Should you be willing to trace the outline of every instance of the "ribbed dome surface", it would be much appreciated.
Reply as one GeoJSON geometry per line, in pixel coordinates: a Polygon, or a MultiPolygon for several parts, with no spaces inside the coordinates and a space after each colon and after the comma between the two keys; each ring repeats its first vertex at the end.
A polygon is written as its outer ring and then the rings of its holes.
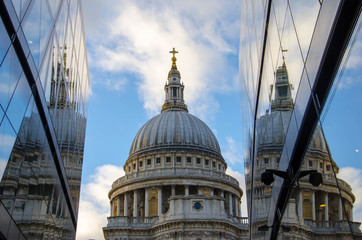
{"type": "Polygon", "coordinates": [[[212,153],[222,158],[219,145],[216,138],[208,126],[202,121],[196,117],[184,111],[168,111],[154,117],[141,127],[133,141],[129,155],[146,152],[153,151],[164,151],[168,148],[171,150],[185,149],[195,151],[212,153]]]}
{"type": "MultiPolygon", "coordinates": [[[[267,114],[260,117],[257,122],[258,146],[258,148],[283,146],[287,129],[288,128],[291,114],[291,111],[273,111],[269,114],[267,114]]],[[[323,136],[323,134],[319,125],[317,125],[312,138],[311,143],[309,147],[311,149],[316,149],[324,151],[327,151],[327,144],[323,136]]]]}

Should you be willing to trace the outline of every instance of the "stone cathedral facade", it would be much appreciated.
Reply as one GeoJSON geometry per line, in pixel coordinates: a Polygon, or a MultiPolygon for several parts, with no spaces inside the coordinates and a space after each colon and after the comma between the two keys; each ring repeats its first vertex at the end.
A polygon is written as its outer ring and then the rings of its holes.
{"type": "Polygon", "coordinates": [[[196,239],[200,240],[227,239],[240,239],[247,236],[248,227],[246,218],[241,218],[240,204],[243,193],[237,180],[225,173],[227,166],[219,147],[218,141],[208,126],[202,121],[189,113],[183,97],[184,86],[181,80],[181,76],[176,65],[175,49],[172,50],[172,64],[165,87],[165,102],[162,107],[161,113],[148,121],[138,132],[132,143],[127,161],[124,166],[125,175],[114,182],[108,196],[111,204],[111,215],[108,219],[108,225],[102,229],[106,240],[131,239],[196,239]]]}

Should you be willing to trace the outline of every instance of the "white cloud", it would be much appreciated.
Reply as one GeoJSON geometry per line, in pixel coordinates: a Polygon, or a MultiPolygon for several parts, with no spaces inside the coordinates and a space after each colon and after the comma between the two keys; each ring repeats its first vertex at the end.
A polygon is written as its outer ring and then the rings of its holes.
{"type": "MultiPolygon", "coordinates": [[[[349,51],[353,51],[352,52],[348,60],[346,67],[348,69],[358,69],[361,67],[362,63],[362,42],[359,38],[352,47],[352,49],[349,48],[346,52],[349,50],[349,51]]],[[[343,56],[346,57],[346,56],[347,55],[343,56]]],[[[358,77],[357,78],[358,80],[358,77]]]]}
{"type": "Polygon", "coordinates": [[[347,182],[352,188],[352,191],[356,198],[354,205],[353,211],[353,215],[354,221],[362,222],[362,169],[359,169],[351,167],[342,167],[344,168],[340,168],[338,176],[338,178],[340,178],[347,182]]]}
{"type": "Polygon", "coordinates": [[[107,224],[107,218],[110,212],[109,205],[108,193],[111,188],[111,184],[118,178],[124,175],[124,172],[122,167],[111,165],[103,165],[96,168],[94,174],[90,176],[90,183],[82,184],[77,231],[77,240],[100,239],[104,239],[102,230],[107,224]]]}
{"type": "Polygon", "coordinates": [[[243,191],[243,195],[241,201],[241,209],[242,215],[243,217],[247,217],[247,208],[246,193],[245,178],[244,174],[241,173],[233,170],[232,168],[228,167],[226,171],[226,174],[230,175],[238,180],[240,186],[243,191]]]}
{"type": "Polygon", "coordinates": [[[355,86],[361,83],[362,83],[362,80],[358,77],[354,76],[354,77],[345,76],[343,77],[342,77],[341,81],[338,82],[338,89],[350,89],[355,86]]]}
{"type": "Polygon", "coordinates": [[[0,159],[0,179],[2,179],[3,174],[5,170],[7,164],[7,160],[3,159],[0,159]]]}
{"type": "MultiPolygon", "coordinates": [[[[231,67],[227,62],[230,56],[234,56],[236,62],[238,53],[237,45],[240,20],[240,3],[234,2],[207,1],[207,5],[197,1],[170,1],[166,3],[162,1],[121,1],[116,3],[109,0],[102,3],[103,10],[107,5],[111,10],[107,16],[95,15],[103,24],[97,33],[92,26],[87,27],[95,22],[89,15],[94,13],[99,4],[94,5],[93,1],[87,1],[84,5],[85,24],[88,44],[90,68],[102,72],[106,72],[134,74],[138,89],[138,94],[143,102],[146,110],[151,114],[158,113],[163,102],[163,86],[167,79],[167,74],[171,64],[171,55],[167,52],[174,47],[179,51],[177,64],[182,76],[182,80],[185,84],[185,100],[194,113],[201,115],[210,114],[210,109],[218,110],[212,106],[217,105],[213,94],[237,90],[234,78],[238,74],[236,65],[231,67]]],[[[97,81],[91,84],[104,84],[104,81],[97,81]]]]}
{"type": "Polygon", "coordinates": [[[243,159],[241,151],[242,149],[242,145],[236,142],[235,141],[232,137],[227,137],[226,141],[227,143],[223,148],[222,154],[225,160],[229,162],[232,165],[239,164],[243,163],[243,159]]]}

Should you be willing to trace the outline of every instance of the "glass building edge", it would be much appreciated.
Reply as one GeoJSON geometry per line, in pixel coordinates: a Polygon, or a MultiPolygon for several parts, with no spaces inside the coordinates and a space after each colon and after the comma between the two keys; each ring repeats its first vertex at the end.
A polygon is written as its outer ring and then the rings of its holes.
{"type": "MultiPolygon", "coordinates": [[[[240,47],[240,55],[241,57],[239,65],[242,72],[239,74],[240,78],[241,86],[248,86],[248,83],[245,81],[255,82],[255,79],[251,79],[250,68],[248,70],[250,63],[245,64],[245,63],[241,61],[252,61],[246,57],[248,55],[247,50],[253,47],[251,42],[249,46],[242,46],[246,43],[244,43],[241,38],[240,47]]],[[[251,151],[250,147],[253,141],[256,141],[256,139],[251,139],[251,142],[244,142],[245,149],[248,149],[248,153],[244,154],[245,166],[245,174],[247,186],[247,195],[248,207],[250,207],[250,203],[253,199],[250,200],[250,189],[248,189],[248,181],[253,181],[253,179],[248,179],[248,175],[249,177],[251,172],[255,171],[251,167],[250,161],[253,161],[253,159],[248,159],[248,157],[252,151],[251,151]]],[[[297,114],[293,113],[293,126],[295,129],[295,123],[299,127],[301,123],[301,118],[305,115],[299,112],[297,114]]],[[[255,101],[255,97],[254,100],[249,94],[247,100],[245,96],[241,98],[246,101],[255,101]]],[[[276,193],[279,193],[281,184],[279,186],[275,186],[275,190],[272,191],[276,193]]],[[[251,118],[251,116],[245,116],[244,114],[243,120],[246,122],[248,121],[246,120],[251,118]]],[[[274,216],[275,212],[274,209],[270,209],[270,214],[274,216]]],[[[297,95],[300,94],[304,100],[305,99],[304,92],[302,95],[298,90],[297,95]]],[[[248,105],[245,102],[242,108],[242,111],[247,112],[243,108],[248,105]]],[[[253,224],[253,219],[251,219],[249,214],[249,219],[251,224],[253,224]]],[[[256,109],[254,113],[251,107],[251,114],[254,115],[257,110],[256,109]]],[[[296,105],[294,110],[298,109],[300,111],[300,107],[296,107],[299,105],[296,105]]],[[[286,156],[287,165],[290,158],[286,156]]],[[[306,75],[306,71],[304,69],[303,73],[304,77],[306,75]]],[[[247,14],[246,12],[245,15],[251,15],[250,10],[247,14]]],[[[305,104],[304,102],[302,109],[305,109],[305,104]]],[[[247,136],[244,138],[248,140],[247,134],[242,134],[247,136]]],[[[329,2],[329,4],[335,4],[335,2],[329,2]]],[[[275,194],[277,198],[280,194],[275,194]]],[[[271,222],[267,225],[272,226],[271,222]]],[[[308,79],[304,79],[305,82],[308,79]]],[[[305,90],[305,87],[301,89],[305,90]]],[[[293,134],[295,136],[295,130],[293,134]]],[[[261,44],[260,42],[256,44],[261,44]]],[[[251,210],[247,210],[250,212],[251,210]]],[[[249,104],[251,105],[254,103],[249,104]]],[[[247,5],[247,3],[244,4],[247,5]]],[[[257,27],[253,26],[251,27],[257,27]]],[[[243,28],[240,29],[243,30],[243,28]]],[[[245,26],[244,29],[245,31],[245,26]]],[[[246,38],[248,37],[243,37],[246,38]]],[[[284,46],[279,46],[282,47],[284,46]]],[[[250,82],[249,85],[250,87],[250,82]]],[[[250,140],[250,135],[249,138],[250,140]]]]}
{"type": "MultiPolygon", "coordinates": [[[[77,17],[82,20],[78,23],[80,31],[78,35],[80,47],[84,50],[76,52],[84,56],[76,56],[82,61],[72,67],[77,71],[78,65],[83,68],[78,74],[76,80],[82,88],[73,91],[80,91],[80,94],[76,100],[80,102],[76,106],[75,111],[79,111],[80,117],[75,117],[73,122],[75,126],[79,126],[81,132],[76,137],[75,144],[80,143],[78,150],[72,152],[76,154],[72,159],[64,159],[61,152],[64,151],[59,149],[61,143],[59,138],[55,135],[56,126],[53,125],[49,110],[49,103],[46,99],[42,84],[39,80],[39,76],[37,67],[33,61],[32,54],[29,50],[28,46],[28,42],[20,27],[16,12],[13,8],[11,0],[1,1],[1,15],[2,19],[6,18],[5,22],[12,40],[12,44],[17,52],[18,57],[30,86],[33,94],[31,98],[34,98],[37,105],[36,109],[40,112],[43,127],[47,136],[46,140],[52,150],[48,152],[55,158],[51,161],[55,164],[52,171],[56,169],[56,176],[60,182],[60,188],[65,200],[68,210],[64,209],[63,213],[69,211],[68,215],[65,213],[64,217],[71,215],[74,234],[63,235],[63,238],[74,238],[75,234],[78,206],[79,208],[79,199],[81,171],[76,178],[79,186],[75,195],[71,193],[70,184],[68,179],[73,179],[72,175],[74,171],[65,169],[65,161],[71,160],[83,163],[84,139],[79,141],[79,137],[85,138],[86,113],[88,101],[89,81],[89,75],[85,45],[83,20],[81,15],[77,17]],[[14,26],[12,30],[9,30],[10,25],[14,26]],[[78,120],[83,122],[80,124],[76,124],[78,120]],[[72,196],[76,196],[77,200],[73,199],[72,196]],[[75,159],[80,156],[82,159],[75,159]],[[74,200],[76,205],[72,204],[74,200]],[[86,82],[85,84],[80,82],[86,82]]],[[[68,105],[72,103],[67,93],[66,101],[68,105]]],[[[70,4],[67,1],[62,1],[60,5],[70,4]]],[[[1,187],[0,197],[3,195],[4,188],[1,187]]],[[[22,126],[24,122],[24,119],[29,117],[29,114],[24,117],[22,126]]],[[[41,59],[47,61],[51,61],[51,59],[41,59]]],[[[52,35],[56,31],[53,28],[52,35]]],[[[77,11],[78,15],[82,13],[77,11]]],[[[59,11],[60,7],[55,10],[59,11]]],[[[54,24],[57,24],[55,20],[54,24]]],[[[64,202],[61,205],[63,206],[64,202]]]]}
{"type": "MultiPolygon", "coordinates": [[[[294,178],[298,175],[299,169],[307,150],[307,146],[303,147],[303,143],[310,142],[313,133],[315,129],[325,102],[329,92],[330,88],[333,83],[335,75],[338,69],[351,35],[359,16],[361,4],[360,3],[355,5],[341,2],[340,5],[334,5],[338,10],[335,16],[329,14],[333,4],[332,2],[325,3],[328,10],[325,16],[331,17],[334,26],[329,35],[325,36],[328,40],[323,40],[327,43],[323,52],[324,58],[318,65],[319,66],[318,75],[313,80],[313,90],[309,100],[309,107],[307,107],[303,116],[303,121],[298,133],[294,131],[290,132],[288,127],[288,135],[292,134],[296,137],[288,137],[297,140],[294,144],[292,156],[290,156],[289,163],[288,172],[295,173],[290,177],[294,178]],[[348,22],[348,28],[346,25],[346,20],[347,16],[352,16],[348,22]],[[343,19],[343,25],[341,19],[343,19]]],[[[286,187],[285,179],[282,187],[282,191],[276,191],[276,195],[278,195],[277,210],[269,216],[269,222],[274,228],[271,234],[272,239],[276,238],[279,229],[278,222],[280,223],[284,211],[286,200],[280,202],[280,199],[289,199],[283,195],[290,191],[288,186],[283,194],[283,187],[286,187]],[[278,210],[281,214],[281,216],[277,212],[278,210]],[[270,221],[272,216],[273,222],[270,221]]],[[[289,140],[288,145],[283,146],[287,148],[291,140],[289,140]]],[[[314,43],[312,38],[311,46],[314,43]]],[[[319,32],[318,27],[315,32],[319,32]]],[[[322,13],[323,11],[323,3],[322,5],[322,13]]],[[[322,21],[326,21],[325,17],[322,21]]],[[[298,102],[295,103],[297,106],[298,102]]]]}
{"type": "MultiPolygon", "coordinates": [[[[55,138],[55,134],[52,125],[46,104],[42,94],[42,89],[36,80],[38,76],[34,76],[34,66],[31,67],[31,61],[29,65],[29,58],[26,58],[25,53],[22,49],[27,48],[20,43],[26,41],[17,41],[16,38],[13,42],[13,46],[16,43],[15,50],[20,61],[24,72],[28,81],[30,86],[32,86],[33,94],[37,106],[40,111],[41,119],[47,135],[48,140],[50,143],[50,147],[52,151],[53,156],[56,162],[56,166],[64,189],[66,189],[67,194],[64,195],[70,196],[70,191],[69,186],[67,183],[67,178],[65,177],[65,173],[63,165],[61,161],[60,152],[57,142],[55,138]]],[[[71,200],[66,200],[73,211],[71,213],[74,226],[76,223],[74,213],[75,213],[73,204],[71,200]]],[[[11,33],[8,32],[10,36],[18,35],[15,32],[11,33]]],[[[6,9],[11,11],[14,9],[6,9]]],[[[15,14],[13,10],[13,14],[15,14]]],[[[20,36],[21,38],[24,36],[20,36]]]]}

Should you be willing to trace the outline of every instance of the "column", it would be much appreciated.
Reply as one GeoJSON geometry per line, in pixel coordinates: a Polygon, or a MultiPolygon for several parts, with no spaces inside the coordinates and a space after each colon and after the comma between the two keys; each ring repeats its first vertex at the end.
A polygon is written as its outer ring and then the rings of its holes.
{"type": "Polygon", "coordinates": [[[235,213],[236,217],[239,217],[238,210],[239,205],[238,202],[238,198],[236,197],[234,198],[235,204],[235,213]]]}
{"type": "Polygon", "coordinates": [[[171,188],[171,196],[175,196],[175,185],[172,185],[171,188]]]}
{"type": "Polygon", "coordinates": [[[214,196],[214,191],[215,189],[214,188],[210,188],[211,190],[210,191],[210,195],[213,196],[214,196]]]}
{"type": "Polygon", "coordinates": [[[353,206],[351,203],[350,208],[350,217],[349,219],[352,223],[353,219],[353,206]]]}
{"type": "Polygon", "coordinates": [[[126,191],[124,194],[124,216],[128,216],[128,194],[126,191]]]}
{"type": "Polygon", "coordinates": [[[117,216],[120,216],[120,211],[121,197],[122,196],[118,195],[117,198],[118,199],[117,204],[118,202],[117,207],[117,216]]]}
{"type": "Polygon", "coordinates": [[[138,203],[137,205],[138,201],[138,197],[137,190],[134,190],[134,194],[133,205],[133,217],[138,217],[138,203]]]}
{"type": "Polygon", "coordinates": [[[202,195],[202,187],[198,186],[197,189],[197,193],[198,195],[202,195]]]}
{"type": "Polygon", "coordinates": [[[187,185],[183,186],[185,187],[185,196],[189,196],[189,186],[187,185]]]}
{"type": "Polygon", "coordinates": [[[327,223],[329,221],[328,210],[328,193],[325,193],[325,206],[326,204],[324,211],[325,209],[325,219],[324,219],[327,223]]]}
{"type": "Polygon", "coordinates": [[[113,216],[113,200],[111,200],[110,203],[110,216],[113,216]]]}
{"type": "Polygon", "coordinates": [[[232,195],[233,194],[229,193],[229,211],[230,215],[234,216],[233,215],[233,211],[232,200],[232,195]]]}
{"type": "Polygon", "coordinates": [[[224,191],[220,190],[220,195],[223,199],[224,195],[224,191]]]}
{"type": "Polygon", "coordinates": [[[145,188],[145,201],[144,199],[145,203],[145,217],[148,217],[149,215],[149,201],[148,188],[145,188]]]}
{"type": "MultiPolygon", "coordinates": [[[[300,190],[298,194],[298,216],[299,218],[303,218],[303,200],[302,191],[300,190]]],[[[313,206],[313,201],[312,204],[313,206]]]]}
{"type": "Polygon", "coordinates": [[[162,187],[158,188],[158,215],[159,217],[162,213],[162,187]]]}
{"type": "Polygon", "coordinates": [[[239,200],[239,206],[238,204],[239,210],[238,211],[239,217],[242,217],[241,202],[241,197],[239,200]]]}
{"type": "Polygon", "coordinates": [[[313,221],[316,221],[316,216],[315,201],[315,192],[312,192],[312,217],[313,221]]]}
{"type": "Polygon", "coordinates": [[[338,211],[338,217],[339,221],[342,221],[343,219],[343,211],[342,200],[343,199],[339,198],[338,211]]]}

